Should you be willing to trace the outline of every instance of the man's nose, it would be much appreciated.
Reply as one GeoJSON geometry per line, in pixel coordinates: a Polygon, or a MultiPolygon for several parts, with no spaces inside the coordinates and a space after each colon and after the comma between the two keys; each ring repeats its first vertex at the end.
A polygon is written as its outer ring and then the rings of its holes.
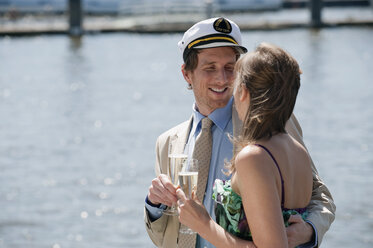
{"type": "Polygon", "coordinates": [[[222,69],[218,71],[217,76],[217,82],[221,84],[225,84],[228,83],[228,79],[227,72],[223,69],[222,69]]]}

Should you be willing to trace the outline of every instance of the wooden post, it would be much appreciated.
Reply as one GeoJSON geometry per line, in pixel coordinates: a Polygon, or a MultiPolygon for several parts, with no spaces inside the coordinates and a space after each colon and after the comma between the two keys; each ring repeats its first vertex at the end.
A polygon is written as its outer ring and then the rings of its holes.
{"type": "Polygon", "coordinates": [[[310,4],[311,19],[310,23],[311,27],[320,27],[323,25],[321,17],[322,6],[323,4],[322,0],[309,0],[310,4]]]}
{"type": "Polygon", "coordinates": [[[83,34],[82,23],[82,5],[81,0],[69,0],[69,34],[72,36],[80,36],[83,34]]]}

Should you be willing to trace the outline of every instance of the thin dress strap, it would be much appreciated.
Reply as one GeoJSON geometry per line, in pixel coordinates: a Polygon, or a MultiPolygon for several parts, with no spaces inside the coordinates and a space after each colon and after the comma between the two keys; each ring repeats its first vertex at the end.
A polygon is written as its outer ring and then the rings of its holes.
{"type": "Polygon", "coordinates": [[[281,208],[284,209],[284,203],[285,195],[284,186],[284,182],[280,168],[276,160],[270,151],[264,146],[259,144],[255,144],[255,145],[264,149],[270,156],[274,162],[275,163],[280,175],[281,181],[282,196],[281,197],[281,208]]]}

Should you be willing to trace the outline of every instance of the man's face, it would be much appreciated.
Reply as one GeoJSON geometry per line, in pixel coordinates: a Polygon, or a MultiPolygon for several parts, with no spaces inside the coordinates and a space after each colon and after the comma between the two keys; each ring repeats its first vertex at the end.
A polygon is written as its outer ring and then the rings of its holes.
{"type": "Polygon", "coordinates": [[[195,70],[191,71],[187,71],[183,69],[183,75],[187,82],[192,85],[193,91],[195,96],[196,104],[200,113],[206,116],[208,115],[216,109],[225,107],[232,95],[233,87],[233,73],[236,60],[236,54],[233,48],[229,47],[218,47],[216,48],[201,49],[201,50],[198,54],[198,64],[195,70]]]}

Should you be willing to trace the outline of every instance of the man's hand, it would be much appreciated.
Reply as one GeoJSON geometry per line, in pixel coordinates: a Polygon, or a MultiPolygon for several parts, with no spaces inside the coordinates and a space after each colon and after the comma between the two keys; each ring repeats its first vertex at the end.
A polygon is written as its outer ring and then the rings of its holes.
{"type": "Polygon", "coordinates": [[[297,246],[303,244],[310,242],[313,235],[313,230],[312,226],[308,223],[304,221],[300,215],[291,215],[289,221],[290,224],[286,229],[288,241],[288,245],[292,248],[297,246]]]}
{"type": "Polygon", "coordinates": [[[152,182],[151,186],[149,188],[148,199],[151,203],[155,205],[162,204],[169,206],[173,205],[171,204],[177,202],[176,192],[176,188],[175,187],[170,180],[168,176],[164,174],[160,174],[157,178],[153,179],[152,182]]]}

